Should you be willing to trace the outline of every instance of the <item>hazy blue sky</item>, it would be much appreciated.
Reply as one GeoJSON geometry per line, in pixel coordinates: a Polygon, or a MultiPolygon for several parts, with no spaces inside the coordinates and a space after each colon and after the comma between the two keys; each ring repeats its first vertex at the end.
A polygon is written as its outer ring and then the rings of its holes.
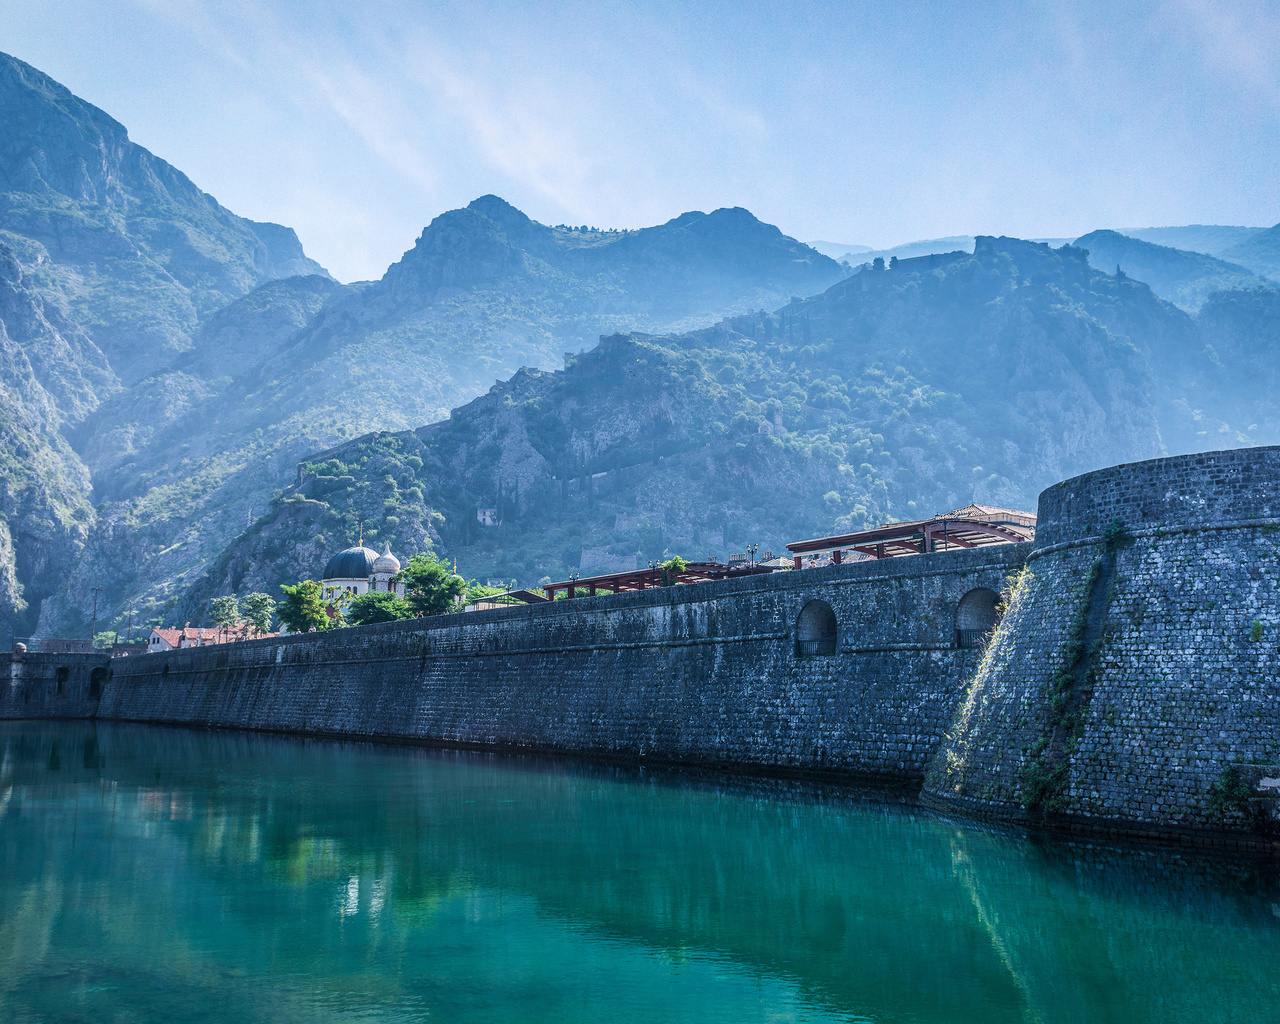
{"type": "Polygon", "coordinates": [[[1240,2],[1004,3],[642,3],[470,4],[164,0],[0,0],[0,48],[34,64],[125,123],[134,139],[169,160],[238,214],[293,225],[310,253],[344,280],[381,275],[434,215],[492,191],[541,220],[627,228],[661,222],[687,210],[740,205],[796,236],[886,246],[918,238],[967,233],[1072,236],[1100,227],[1208,223],[1270,224],[1280,220],[1280,5],[1240,2]]]}

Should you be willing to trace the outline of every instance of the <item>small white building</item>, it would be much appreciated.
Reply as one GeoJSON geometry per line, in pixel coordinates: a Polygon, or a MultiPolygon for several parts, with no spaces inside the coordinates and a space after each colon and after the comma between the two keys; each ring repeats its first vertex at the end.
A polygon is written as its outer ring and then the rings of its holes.
{"type": "Polygon", "coordinates": [[[344,550],[333,556],[326,565],[321,583],[323,600],[327,603],[371,592],[390,592],[401,598],[405,597],[405,584],[394,580],[402,568],[399,560],[392,554],[388,543],[380,556],[373,550],[361,544],[344,550]]]}

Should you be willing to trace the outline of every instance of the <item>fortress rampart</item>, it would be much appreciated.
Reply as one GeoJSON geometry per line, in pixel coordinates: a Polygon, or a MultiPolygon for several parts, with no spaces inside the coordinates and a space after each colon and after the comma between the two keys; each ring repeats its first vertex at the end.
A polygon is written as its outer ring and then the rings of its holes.
{"type": "Polygon", "coordinates": [[[0,694],[0,718],[90,718],[351,737],[776,771],[822,772],[923,784],[923,800],[940,809],[993,819],[1271,848],[1280,767],[1280,447],[1171,458],[1111,468],[1057,484],[1041,494],[1036,543],[919,556],[110,660],[89,655],[15,654],[0,694]],[[985,650],[958,646],[967,611],[1004,589],[1009,607],[985,650]]]}
{"type": "Polygon", "coordinates": [[[0,694],[0,717],[83,717],[194,726],[267,730],[772,770],[826,771],[918,781],[953,714],[965,680],[975,672],[980,651],[955,647],[956,606],[973,590],[997,590],[1024,553],[1012,546],[967,551],[945,560],[896,559],[426,619],[114,659],[27,654],[13,665],[14,679],[0,694]],[[824,601],[838,626],[828,654],[798,654],[796,628],[803,608],[824,601]]]}
{"type": "Polygon", "coordinates": [[[1207,453],[1114,467],[1056,484],[1040,496],[1037,542],[1023,571],[1015,576],[1008,608],[925,779],[924,798],[935,806],[1005,820],[1038,820],[1066,827],[1156,833],[1219,829],[1266,831],[1274,826],[1280,749],[1280,447],[1207,453]]]}

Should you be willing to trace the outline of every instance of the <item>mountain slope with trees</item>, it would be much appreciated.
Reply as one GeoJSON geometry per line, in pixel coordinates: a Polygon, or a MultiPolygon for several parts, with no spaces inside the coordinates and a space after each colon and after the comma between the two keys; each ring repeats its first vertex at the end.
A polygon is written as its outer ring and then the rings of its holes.
{"type": "MultiPolygon", "coordinates": [[[[653,228],[626,232],[540,225],[493,195],[438,217],[381,281],[341,286],[305,255],[290,229],[237,218],[166,163],[130,141],[123,126],[25,63],[0,54],[0,234],[10,275],[55,328],[40,333],[8,323],[7,337],[52,388],[30,408],[52,401],[58,433],[39,455],[69,467],[59,479],[78,480],[75,504],[91,514],[20,556],[0,544],[0,575],[42,600],[0,598],[0,628],[58,633],[81,629],[96,586],[113,595],[110,616],[131,596],[143,620],[161,612],[269,500],[302,455],[373,429],[401,429],[435,418],[524,365],[561,366],[565,353],[591,346],[601,333],[621,329],[680,330],[824,289],[846,273],[839,265],[738,208],[687,214],[653,228]],[[24,559],[33,566],[58,565],[45,584],[18,567],[24,559]]],[[[44,512],[28,523],[21,510],[45,505],[14,497],[10,534],[37,539],[50,530],[44,512]]],[[[26,386],[19,366],[2,383],[15,393],[26,386]]],[[[15,441],[9,461],[24,462],[15,441]]]]}
{"type": "Polygon", "coordinates": [[[178,607],[192,613],[217,592],[264,588],[319,572],[327,555],[363,530],[366,541],[388,541],[402,558],[428,548],[456,558],[465,576],[537,580],[632,567],[672,554],[723,557],[752,543],[779,552],[786,541],[937,512],[972,502],[1032,508],[1039,489],[1074,472],[1163,453],[1161,414],[1177,415],[1152,372],[1152,355],[1175,352],[1194,358],[1202,347],[1194,321],[1138,282],[1096,272],[1082,250],[980,236],[974,252],[900,261],[893,269],[866,268],[819,295],[680,335],[612,335],[556,372],[524,370],[440,422],[411,431],[373,435],[317,455],[301,464],[298,480],[224,554],[178,607]]]}
{"type": "Polygon", "coordinates": [[[814,290],[845,276],[840,266],[739,209],[688,214],[655,228],[626,232],[554,228],[539,224],[491,195],[434,219],[410,251],[379,281],[344,287],[312,276],[269,283],[207,318],[191,352],[103,405],[83,429],[84,448],[101,500],[95,528],[62,596],[47,604],[43,624],[52,630],[85,614],[80,596],[105,579],[120,581],[155,615],[266,505],[300,457],[371,428],[404,429],[440,415],[523,365],[560,365],[567,352],[592,344],[602,331],[636,324],[664,329],[714,321],[720,314],[814,290]]]}

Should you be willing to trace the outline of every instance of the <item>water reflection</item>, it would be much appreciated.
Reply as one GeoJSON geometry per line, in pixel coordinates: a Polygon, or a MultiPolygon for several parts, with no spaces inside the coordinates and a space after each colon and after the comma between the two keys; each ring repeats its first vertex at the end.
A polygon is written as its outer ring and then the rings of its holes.
{"type": "Polygon", "coordinates": [[[0,726],[0,1020],[130,1020],[801,1021],[1273,1021],[1280,1003],[1273,964],[1280,947],[1280,888],[1273,864],[1030,840],[967,829],[917,811],[891,794],[853,794],[807,785],[690,777],[405,749],[89,724],[18,723],[0,726]]]}

